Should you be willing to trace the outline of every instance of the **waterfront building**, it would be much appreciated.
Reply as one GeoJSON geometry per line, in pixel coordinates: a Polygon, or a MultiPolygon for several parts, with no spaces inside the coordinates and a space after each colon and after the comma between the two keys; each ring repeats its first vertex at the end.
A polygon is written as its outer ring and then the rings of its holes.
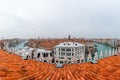
{"type": "Polygon", "coordinates": [[[86,45],[75,42],[63,42],[65,43],[61,43],[55,46],[54,49],[54,55],[55,63],[78,63],[84,61],[85,53],[85,46],[86,45]],[[82,59],[84,60],[81,60],[82,59]]]}
{"type": "MultiPolygon", "coordinates": [[[[54,47],[54,49],[50,51],[48,50],[37,48],[27,47],[29,46],[24,47],[24,44],[27,42],[23,42],[19,44],[17,45],[19,46],[13,46],[12,47],[11,42],[7,41],[9,42],[4,42],[4,48],[2,48],[11,53],[12,53],[16,54],[22,57],[22,59],[31,59],[43,62],[56,63],[56,64],[58,63],[63,64],[72,63],[76,63],[89,62],[93,60],[97,61],[99,59],[107,57],[114,55],[118,55],[117,52],[120,53],[120,47],[118,46],[119,47],[115,50],[112,46],[112,50],[110,47],[110,49],[106,49],[105,51],[101,49],[98,51],[94,52],[92,50],[94,46],[94,44],[92,42],[84,44],[82,44],[75,42],[66,42],[60,43],[54,47]],[[88,49],[88,53],[85,52],[85,49],[88,49]],[[87,56],[85,55],[88,54],[87,56]],[[100,51],[101,50],[101,53],[100,51]]],[[[104,46],[101,47],[105,46],[109,46],[111,45],[106,45],[102,44],[104,46]]],[[[96,44],[97,46],[102,45],[100,44],[96,44]]],[[[15,44],[17,43],[12,43],[15,44]]]]}
{"type": "Polygon", "coordinates": [[[51,51],[43,49],[39,49],[32,48],[28,49],[28,51],[26,53],[26,55],[24,55],[24,59],[33,59],[39,61],[45,62],[49,62],[52,63],[53,57],[51,54],[52,54],[51,51]]]}

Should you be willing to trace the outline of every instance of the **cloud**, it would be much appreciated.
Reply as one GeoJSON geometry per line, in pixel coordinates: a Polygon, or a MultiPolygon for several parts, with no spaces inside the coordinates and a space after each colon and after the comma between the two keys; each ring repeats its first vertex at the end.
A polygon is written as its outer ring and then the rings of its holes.
{"type": "Polygon", "coordinates": [[[21,38],[35,38],[39,36],[50,37],[64,37],[70,34],[77,37],[120,37],[119,29],[120,23],[120,9],[119,11],[120,4],[119,6],[120,1],[118,0],[74,0],[76,1],[70,0],[2,0],[4,1],[0,1],[0,36],[7,38],[12,38],[16,37],[21,38]]]}

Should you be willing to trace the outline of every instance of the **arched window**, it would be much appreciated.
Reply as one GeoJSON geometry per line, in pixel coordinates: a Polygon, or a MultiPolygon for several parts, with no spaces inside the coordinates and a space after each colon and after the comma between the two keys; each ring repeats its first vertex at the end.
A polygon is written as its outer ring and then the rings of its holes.
{"type": "Polygon", "coordinates": [[[45,53],[43,53],[43,57],[46,57],[45,53]]]}
{"type": "Polygon", "coordinates": [[[34,53],[32,53],[32,60],[34,56],[34,53]]]}
{"type": "Polygon", "coordinates": [[[44,62],[47,62],[45,59],[44,62]]]}
{"type": "Polygon", "coordinates": [[[46,57],[48,57],[48,53],[46,53],[46,57]]]}
{"type": "Polygon", "coordinates": [[[28,59],[29,57],[30,56],[25,57],[28,59]]]}
{"type": "Polygon", "coordinates": [[[40,56],[40,53],[38,53],[37,58],[41,57],[40,56]]]}

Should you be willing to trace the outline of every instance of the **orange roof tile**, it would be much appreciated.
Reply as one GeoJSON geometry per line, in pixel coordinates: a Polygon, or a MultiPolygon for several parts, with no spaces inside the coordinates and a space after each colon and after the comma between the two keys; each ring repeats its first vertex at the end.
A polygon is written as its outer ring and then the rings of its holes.
{"type": "Polygon", "coordinates": [[[120,56],[114,56],[102,59],[98,61],[100,63],[96,64],[92,64],[88,62],[89,63],[73,64],[66,64],[65,63],[64,68],[56,68],[54,64],[45,63],[43,62],[39,62],[32,60],[22,60],[21,57],[18,56],[14,54],[10,54],[7,52],[0,50],[0,80],[15,80],[19,79],[24,80],[120,80],[120,56]]]}

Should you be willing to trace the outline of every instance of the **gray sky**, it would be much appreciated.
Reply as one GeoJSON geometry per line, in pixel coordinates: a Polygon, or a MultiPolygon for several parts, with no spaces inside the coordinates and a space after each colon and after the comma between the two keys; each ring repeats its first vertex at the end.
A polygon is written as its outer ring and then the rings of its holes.
{"type": "Polygon", "coordinates": [[[9,38],[35,38],[39,36],[40,37],[55,37],[59,38],[60,37],[67,37],[68,33],[69,34],[76,37],[94,38],[95,37],[99,38],[103,37],[109,37],[111,38],[116,37],[120,38],[120,0],[0,0],[0,37],[9,38]]]}

